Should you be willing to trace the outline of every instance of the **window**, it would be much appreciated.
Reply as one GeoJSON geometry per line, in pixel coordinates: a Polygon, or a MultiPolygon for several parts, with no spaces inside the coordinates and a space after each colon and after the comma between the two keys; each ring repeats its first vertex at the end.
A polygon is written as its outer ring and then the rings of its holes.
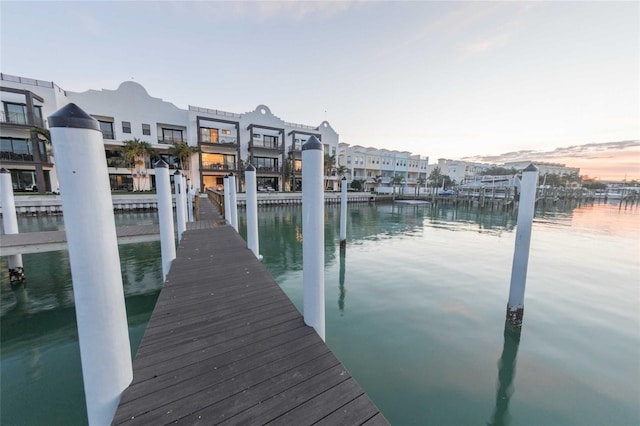
{"type": "Polygon", "coordinates": [[[202,153],[202,166],[203,170],[214,170],[212,171],[221,170],[236,170],[235,155],[221,154],[202,153]]]}
{"type": "Polygon", "coordinates": [[[142,134],[145,135],[151,135],[151,131],[150,126],[149,124],[142,124],[142,134]]]}
{"type": "Polygon", "coordinates": [[[184,141],[183,136],[183,131],[181,130],[174,129],[162,128],[162,143],[179,143],[184,141]]]}
{"type": "Polygon", "coordinates": [[[129,122],[123,121],[122,124],[122,132],[125,133],[130,134],[131,132],[131,123],[129,122]]]}
{"type": "Polygon", "coordinates": [[[278,158],[258,157],[253,157],[252,163],[258,172],[279,172],[278,163],[278,158]]]}
{"type": "Polygon", "coordinates": [[[231,130],[227,129],[222,129],[221,132],[224,135],[231,135],[231,130]]]}
{"type": "Polygon", "coordinates": [[[269,148],[277,148],[278,146],[278,137],[276,136],[268,135],[264,135],[263,140],[263,146],[269,148]]]}
{"type": "Polygon", "coordinates": [[[211,128],[205,127],[201,127],[200,130],[200,134],[201,142],[206,143],[217,143],[219,142],[218,135],[218,129],[211,128]]]}
{"type": "Polygon", "coordinates": [[[105,139],[114,139],[113,124],[112,122],[108,121],[106,121],[98,120],[100,129],[103,135],[104,140],[105,139]]]}
{"type": "Polygon", "coordinates": [[[5,103],[6,114],[7,122],[11,123],[20,124],[28,124],[27,117],[27,110],[26,105],[21,104],[9,103],[5,103]]]}

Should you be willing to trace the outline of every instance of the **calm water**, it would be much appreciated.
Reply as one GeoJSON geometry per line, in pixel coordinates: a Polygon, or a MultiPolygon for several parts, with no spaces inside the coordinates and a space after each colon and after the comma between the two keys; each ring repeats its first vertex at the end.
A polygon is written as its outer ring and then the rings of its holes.
{"type": "MultiPolygon", "coordinates": [[[[599,204],[537,213],[533,230],[522,333],[506,328],[504,321],[515,235],[515,215],[509,213],[393,205],[349,206],[348,247],[343,255],[338,248],[339,208],[326,207],[325,254],[327,342],[393,425],[472,425],[638,425],[640,421],[640,210],[619,210],[615,205],[599,204]]],[[[78,424],[86,422],[68,259],[65,252],[24,255],[29,281],[26,291],[12,291],[7,283],[6,260],[2,259],[2,401],[2,424],[78,424]]],[[[302,305],[301,209],[279,207],[260,211],[260,246],[267,268],[300,309],[302,305]]],[[[137,347],[160,286],[159,244],[120,246],[133,348],[137,347]]],[[[58,228],[50,219],[30,219],[30,230],[58,228]]]]}

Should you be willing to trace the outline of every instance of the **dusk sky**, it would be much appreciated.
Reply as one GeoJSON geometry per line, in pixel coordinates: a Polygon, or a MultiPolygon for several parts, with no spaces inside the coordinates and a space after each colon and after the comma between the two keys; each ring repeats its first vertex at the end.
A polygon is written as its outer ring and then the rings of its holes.
{"type": "Polygon", "coordinates": [[[134,79],[151,94],[184,108],[191,105],[237,112],[251,111],[259,104],[268,105],[273,113],[287,121],[315,125],[328,119],[343,142],[429,155],[431,164],[439,158],[491,156],[526,150],[547,153],[563,148],[589,144],[609,144],[553,159],[582,168],[581,173],[606,178],[640,179],[640,6],[638,2],[103,2],[0,2],[1,72],[52,81],[67,90],[116,89],[122,81],[134,79]],[[605,150],[607,154],[594,158],[592,153],[605,150]]]}

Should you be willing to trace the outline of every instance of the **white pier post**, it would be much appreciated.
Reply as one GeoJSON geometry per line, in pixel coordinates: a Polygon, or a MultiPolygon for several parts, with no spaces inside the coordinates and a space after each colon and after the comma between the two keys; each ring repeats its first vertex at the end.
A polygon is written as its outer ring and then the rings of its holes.
{"type": "Polygon", "coordinates": [[[229,181],[229,177],[227,174],[223,179],[224,206],[224,216],[226,223],[230,225],[231,223],[230,200],[229,181]]]}
{"type": "Polygon", "coordinates": [[[324,156],[322,144],[312,135],[302,147],[302,213],[303,221],[302,225],[303,235],[303,307],[305,324],[313,327],[321,338],[325,341],[325,311],[324,288],[324,191],[323,187],[324,167],[324,156]]]}
{"type": "Polygon", "coordinates": [[[166,280],[172,262],[176,256],[175,240],[173,216],[172,196],[171,191],[169,170],[167,163],[162,160],[155,163],[156,184],[158,211],[160,231],[163,280],[166,280]]]}
{"type": "Polygon", "coordinates": [[[341,180],[341,202],[340,225],[340,247],[346,247],[347,216],[347,180],[345,176],[341,180]]]}
{"type": "Polygon", "coordinates": [[[183,205],[183,211],[185,227],[185,232],[186,230],[186,224],[188,220],[187,198],[188,191],[187,182],[186,176],[183,174],[181,174],[181,193],[183,200],[182,207],[183,205]]]}
{"type": "Polygon", "coordinates": [[[229,209],[230,207],[231,224],[237,232],[238,230],[237,207],[236,177],[231,172],[229,175],[229,188],[230,186],[229,192],[230,197],[229,209]]]}
{"type": "Polygon", "coordinates": [[[122,393],[132,380],[132,365],[123,287],[110,186],[104,154],[103,138],[97,121],[71,102],[49,117],[49,123],[59,182],[72,276],[84,384],[89,424],[94,425],[110,424],[115,413],[122,393]]]}
{"type": "MultiPolygon", "coordinates": [[[[15,234],[19,233],[13,188],[10,170],[3,168],[0,171],[0,196],[3,212],[3,227],[5,235],[15,234]]],[[[7,256],[9,278],[10,284],[17,284],[25,280],[22,256],[21,254],[7,256]]]]}
{"type": "Polygon", "coordinates": [[[249,164],[245,171],[246,199],[247,234],[247,241],[249,249],[253,252],[256,258],[260,259],[259,248],[258,219],[256,170],[253,165],[249,164]]]}
{"type": "Polygon", "coordinates": [[[191,185],[191,180],[187,178],[186,189],[187,204],[188,218],[188,222],[192,222],[194,221],[193,212],[193,191],[191,185]]]}
{"type": "Polygon", "coordinates": [[[180,242],[183,234],[186,229],[186,223],[183,192],[184,191],[182,177],[179,169],[174,174],[175,197],[176,209],[176,218],[178,238],[178,242],[180,242]]]}
{"type": "Polygon", "coordinates": [[[515,246],[512,268],[509,297],[506,316],[507,320],[513,325],[518,326],[522,324],[524,305],[524,299],[531,235],[532,225],[535,207],[536,189],[538,178],[538,169],[531,163],[523,172],[518,210],[515,246]]]}

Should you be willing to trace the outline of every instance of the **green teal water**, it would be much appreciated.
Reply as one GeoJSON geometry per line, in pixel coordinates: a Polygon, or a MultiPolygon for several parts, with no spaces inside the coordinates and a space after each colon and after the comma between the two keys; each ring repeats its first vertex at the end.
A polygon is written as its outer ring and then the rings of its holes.
{"type": "MultiPolygon", "coordinates": [[[[339,248],[339,207],[325,208],[325,278],[327,343],[393,425],[635,425],[640,424],[640,209],[623,210],[610,203],[538,210],[533,227],[523,329],[511,330],[504,322],[515,236],[515,213],[397,205],[349,205],[348,245],[343,253],[339,248]]],[[[23,294],[9,287],[2,259],[1,313],[2,369],[1,403],[2,424],[83,424],[86,420],[67,252],[24,255],[29,281],[23,294]]],[[[267,267],[298,308],[302,308],[302,224],[300,207],[276,207],[260,209],[260,251],[267,267]]],[[[159,243],[120,246],[132,346],[138,346],[160,286],[159,243]]],[[[23,218],[32,222],[30,230],[55,229],[60,223],[41,224],[52,218],[23,218]]],[[[136,223],[138,217],[131,215],[122,223],[136,223]]],[[[240,232],[244,235],[244,214],[240,214],[240,232]]],[[[152,214],[140,220],[155,221],[152,214]]]]}

